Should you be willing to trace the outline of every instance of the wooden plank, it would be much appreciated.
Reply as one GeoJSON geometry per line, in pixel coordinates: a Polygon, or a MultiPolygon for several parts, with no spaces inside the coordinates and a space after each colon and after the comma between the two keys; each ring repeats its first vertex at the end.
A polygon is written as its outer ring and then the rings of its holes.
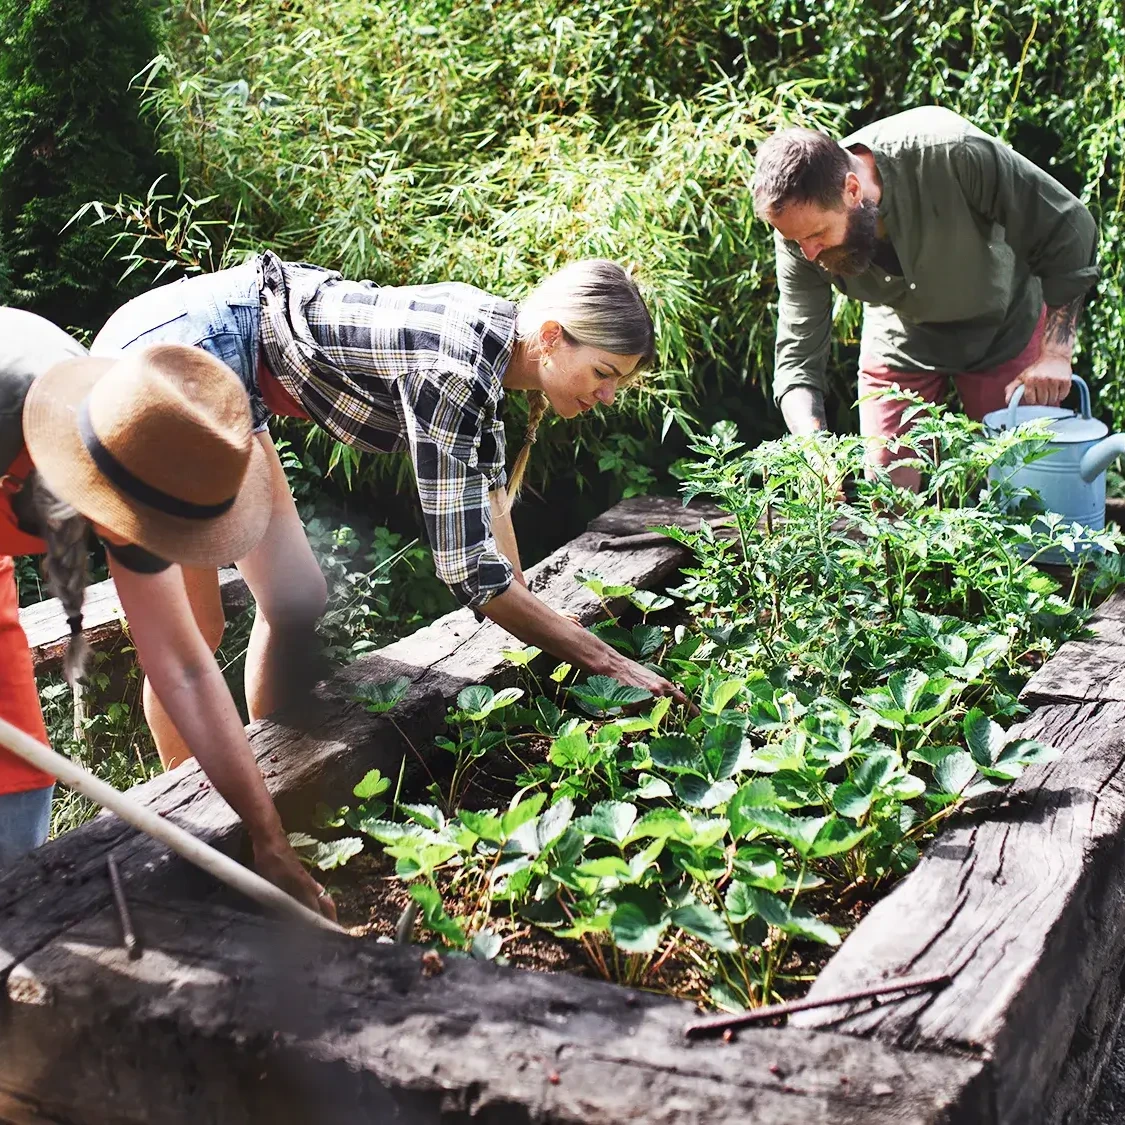
{"type": "Polygon", "coordinates": [[[500,1122],[617,1125],[621,1122],[864,1125],[991,1122],[990,1098],[979,1062],[903,1052],[849,1037],[795,1030],[766,1030],[723,1041],[687,1043],[680,1032],[694,1010],[687,1004],[561,974],[529,973],[446,956],[441,974],[427,976],[419,950],[285,929],[276,923],[197,903],[136,904],[133,908],[147,951],[135,962],[119,947],[116,921],[108,911],[66,931],[14,972],[6,985],[10,1002],[0,1030],[0,1101],[61,1120],[80,1110],[83,1125],[251,1125],[306,1125],[315,1121],[500,1122]]]}
{"type": "MultiPolygon", "coordinates": [[[[411,767],[443,724],[447,705],[466,684],[515,676],[502,653],[516,642],[493,624],[478,625],[468,611],[457,611],[431,626],[344,669],[321,685],[301,709],[253,724],[249,729],[252,747],[285,821],[302,827],[316,802],[341,803],[366,770],[375,767],[394,777],[405,752],[411,767]],[[372,716],[353,698],[358,683],[382,681],[402,674],[414,681],[409,693],[388,718],[372,716]]],[[[133,894],[160,886],[164,893],[200,893],[210,884],[163,848],[105,815],[49,844],[0,875],[0,981],[13,965],[66,927],[106,904],[105,855],[112,847],[133,894]]],[[[529,571],[529,582],[548,603],[589,623],[602,616],[601,606],[573,580],[576,569],[594,568],[612,580],[644,586],[658,583],[680,566],[687,554],[671,540],[641,552],[593,551],[588,544],[606,532],[586,533],[529,571]]],[[[192,761],[131,791],[136,798],[233,855],[241,848],[241,824],[192,761]]],[[[666,518],[668,503],[639,498],[616,506],[613,525],[634,534],[666,518]]],[[[696,520],[714,510],[677,508],[682,521],[696,520]]]]}
{"type": "MultiPolygon", "coordinates": [[[[19,616],[31,649],[36,672],[59,670],[70,634],[65,613],[58,598],[49,598],[21,609],[19,616]]],[[[123,639],[123,613],[112,578],[89,586],[85,592],[83,614],[84,636],[92,650],[111,649],[123,639]]],[[[246,608],[251,600],[249,591],[239,572],[233,567],[220,569],[220,591],[227,614],[246,608]]]]}
{"type": "Polygon", "coordinates": [[[1119,591],[1099,607],[1090,623],[1093,637],[1066,642],[1032,677],[1021,692],[1020,701],[1031,707],[1060,702],[1125,702],[1125,591],[1119,591]]]}
{"type": "Polygon", "coordinates": [[[873,1007],[867,1003],[803,1013],[792,1020],[796,1026],[840,1029],[903,1048],[971,1054],[989,1060],[996,1085],[998,1121],[1017,1124],[1060,1119],[1084,1098],[1086,1079],[1066,1073],[1068,1055],[1084,1055],[1091,1075],[1098,1062],[1083,1040],[1102,1045],[1115,1024],[1121,996],[1120,968],[1125,952],[1125,703],[1058,704],[1038,711],[1018,729],[1064,751],[1058,761],[1031,769],[1011,787],[1002,803],[962,818],[930,845],[916,871],[865,917],[814,983],[811,997],[829,996],[896,976],[951,971],[955,981],[942,992],[873,1007]]]}

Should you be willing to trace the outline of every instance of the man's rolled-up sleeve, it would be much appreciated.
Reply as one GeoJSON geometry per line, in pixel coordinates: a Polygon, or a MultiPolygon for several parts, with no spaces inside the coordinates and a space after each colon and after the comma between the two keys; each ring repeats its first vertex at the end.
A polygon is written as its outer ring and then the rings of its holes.
{"type": "Polygon", "coordinates": [[[1096,259],[1098,228],[1089,210],[1065,187],[1043,170],[996,139],[976,135],[964,138],[950,150],[953,169],[970,205],[986,218],[1003,226],[1008,244],[1042,282],[1044,302],[1050,307],[1062,307],[1083,296],[1096,282],[1099,274],[1096,259]]]}
{"type": "Polygon", "coordinates": [[[776,265],[779,294],[773,389],[774,400],[779,403],[784,394],[795,387],[806,386],[825,392],[826,368],[831,338],[832,316],[832,286],[824,272],[775,232],[776,265]]]}
{"type": "Polygon", "coordinates": [[[464,605],[477,609],[506,590],[513,580],[512,565],[500,551],[492,533],[489,491],[503,485],[502,470],[497,478],[493,421],[482,416],[481,404],[473,400],[473,388],[457,375],[430,372],[406,374],[399,382],[400,400],[424,518],[438,576],[464,605]]]}

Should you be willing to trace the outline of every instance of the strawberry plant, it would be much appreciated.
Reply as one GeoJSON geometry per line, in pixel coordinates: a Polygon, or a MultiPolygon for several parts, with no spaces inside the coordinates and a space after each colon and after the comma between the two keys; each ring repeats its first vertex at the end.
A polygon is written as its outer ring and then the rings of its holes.
{"type": "Polygon", "coordinates": [[[884,474],[864,475],[864,444],[859,438],[788,438],[746,451],[723,425],[696,443],[697,461],[683,468],[684,494],[708,496],[724,509],[725,519],[691,532],[667,529],[696,555],[669,596],[579,576],[605,605],[624,603],[642,619],[608,619],[599,635],[683,682],[699,707],[695,715],[600,675],[563,686],[570,669],[536,677],[534,651],[511,654],[535,694],[467,687],[450,713],[450,736],[437,742],[456,756],[452,780],[429,805],[398,805],[402,817],[364,816],[357,828],[384,847],[422,909],[421,929],[454,950],[502,957],[505,942],[528,924],[581,947],[593,968],[610,980],[701,995],[726,1008],[764,1003],[806,981],[818,947],[837,946],[861,905],[909,870],[942,821],[975,799],[1004,786],[1056,751],[1007,731],[1023,712],[1017,696],[1027,677],[1063,640],[1081,631],[1091,597],[1116,583],[1116,535],[1025,518],[995,465],[1041,451],[1044,439],[1031,428],[990,439],[973,423],[925,408],[911,459],[926,473],[921,493],[903,492],[884,474]],[[505,755],[516,762],[505,807],[470,808],[465,801],[470,766],[505,755]],[[1033,565],[1035,557],[1066,540],[1079,555],[1067,588],[1033,565]]]}

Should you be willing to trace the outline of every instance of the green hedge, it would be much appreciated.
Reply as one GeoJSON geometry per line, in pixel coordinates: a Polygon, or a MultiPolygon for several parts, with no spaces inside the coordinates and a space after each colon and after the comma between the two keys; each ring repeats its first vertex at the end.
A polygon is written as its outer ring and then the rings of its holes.
{"type": "MultiPolygon", "coordinates": [[[[617,490],[645,488],[680,449],[677,422],[733,417],[751,441],[778,433],[781,421],[766,401],[772,358],[773,261],[766,229],[752,218],[747,189],[756,141],[778,124],[795,119],[841,130],[914,105],[939,101],[1010,140],[1087,199],[1102,224],[1104,280],[1086,319],[1081,367],[1102,385],[1103,402],[1125,418],[1125,399],[1114,373],[1125,356],[1119,227],[1125,199],[1125,31],[1119,0],[889,3],[882,0],[750,0],[739,2],[592,0],[410,0],[292,0],[285,4],[176,5],[165,54],[151,70],[151,99],[188,190],[202,206],[164,202],[178,257],[206,266],[265,245],[387,284],[458,278],[516,298],[544,272],[570,256],[602,254],[633,262],[653,298],[660,330],[661,371],[611,416],[552,428],[537,448],[538,482],[563,474],[582,485],[597,474],[612,474],[617,490]]],[[[845,411],[854,393],[855,307],[842,303],[833,372],[845,411]]],[[[385,471],[386,459],[365,459],[362,475],[385,471]]],[[[322,466],[331,450],[313,444],[322,466]]]]}
{"type": "Polygon", "coordinates": [[[0,0],[0,302],[32,309],[62,325],[95,330],[122,299],[117,263],[105,263],[106,239],[85,225],[63,229],[80,205],[92,197],[142,189],[159,171],[154,134],[141,118],[138,98],[129,89],[131,78],[146,66],[159,47],[157,14],[149,0],[0,0]]]}

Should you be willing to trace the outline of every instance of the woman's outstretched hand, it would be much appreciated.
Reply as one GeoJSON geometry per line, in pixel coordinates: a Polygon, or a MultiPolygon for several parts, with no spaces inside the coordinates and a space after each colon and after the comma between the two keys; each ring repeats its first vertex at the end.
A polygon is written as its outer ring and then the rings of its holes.
{"type": "Polygon", "coordinates": [[[619,665],[604,673],[624,684],[648,690],[653,696],[670,696],[674,701],[687,708],[692,715],[700,714],[695,705],[678,686],[658,673],[645,666],[625,657],[621,656],[619,665]]]}

